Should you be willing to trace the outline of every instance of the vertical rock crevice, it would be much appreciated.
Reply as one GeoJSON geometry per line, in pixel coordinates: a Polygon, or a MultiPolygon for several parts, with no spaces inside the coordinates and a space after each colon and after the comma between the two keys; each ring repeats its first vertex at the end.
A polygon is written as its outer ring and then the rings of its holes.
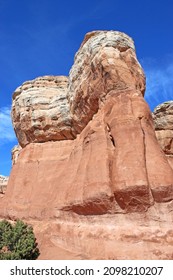
{"type": "Polygon", "coordinates": [[[150,206],[154,204],[154,200],[150,186],[149,176],[148,174],[147,159],[147,145],[146,140],[145,129],[143,127],[143,121],[145,120],[144,117],[139,117],[139,120],[140,124],[143,137],[143,148],[144,160],[145,166],[146,176],[147,184],[149,192],[149,198],[148,196],[149,201],[148,201],[150,206]]]}
{"type": "Polygon", "coordinates": [[[110,127],[107,123],[106,126],[109,138],[112,144],[112,147],[115,148],[116,147],[115,140],[111,132],[111,131],[110,127]]]}

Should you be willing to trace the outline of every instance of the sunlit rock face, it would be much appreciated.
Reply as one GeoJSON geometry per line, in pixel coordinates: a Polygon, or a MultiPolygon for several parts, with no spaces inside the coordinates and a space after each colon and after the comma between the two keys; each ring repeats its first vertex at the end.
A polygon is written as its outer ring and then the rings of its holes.
{"type": "Polygon", "coordinates": [[[23,147],[30,143],[35,142],[43,142],[70,139],[74,138],[70,131],[71,131],[71,118],[69,112],[69,104],[67,98],[68,77],[62,76],[45,76],[43,77],[39,77],[34,80],[25,82],[23,85],[17,88],[13,95],[12,114],[12,118],[15,131],[20,145],[23,147]]]}
{"type": "Polygon", "coordinates": [[[135,50],[133,41],[130,37],[123,33],[112,31],[109,32],[99,31],[93,32],[87,34],[80,48],[75,57],[74,64],[70,72],[69,77],[59,76],[46,76],[37,78],[34,80],[25,82],[23,85],[17,88],[13,95],[12,118],[15,131],[20,145],[23,147],[30,143],[63,140],[76,138],[76,135],[82,131],[98,110],[101,102],[116,89],[117,94],[124,90],[137,90],[143,94],[145,87],[145,78],[142,70],[136,58],[135,50]]]}
{"type": "Polygon", "coordinates": [[[111,95],[115,96],[128,90],[133,90],[138,91],[138,95],[144,93],[145,85],[145,77],[142,69],[137,60],[133,41],[130,37],[123,33],[112,31],[107,32],[103,31],[90,32],[85,36],[84,40],[75,56],[75,60],[69,75],[70,84],[68,97],[69,97],[70,106],[73,116],[73,120],[76,130],[80,132],[85,127],[88,122],[98,110],[103,102],[105,103],[105,99],[108,99],[111,95]]]}
{"type": "Polygon", "coordinates": [[[6,191],[7,186],[9,177],[0,175],[0,197],[1,199],[4,195],[6,191]]]}
{"type": "Polygon", "coordinates": [[[155,137],[153,121],[149,108],[143,97],[145,89],[145,75],[136,57],[135,49],[133,41],[130,37],[123,33],[111,31],[95,31],[87,34],[76,55],[69,77],[59,76],[45,76],[25,83],[15,91],[13,96],[12,117],[14,126],[19,143],[23,147],[18,160],[13,169],[11,177],[13,187],[18,186],[13,193],[18,198],[18,191],[25,205],[34,212],[34,207],[53,213],[55,209],[63,209],[82,214],[103,214],[111,212],[145,211],[156,202],[165,202],[173,199],[173,172],[155,137]],[[21,192],[20,185],[24,186],[27,181],[27,188],[21,192]],[[49,208],[47,202],[49,197],[47,192],[51,188],[49,208]],[[31,195],[29,205],[24,202],[31,195]],[[16,177],[16,172],[21,174],[16,177]]]}
{"type": "Polygon", "coordinates": [[[7,191],[0,206],[0,215],[15,218],[26,218],[33,224],[39,240],[42,252],[42,258],[82,258],[97,259],[102,258],[153,259],[160,258],[171,259],[172,238],[173,234],[171,224],[173,220],[173,171],[167,157],[161,148],[156,137],[153,119],[149,108],[143,97],[145,90],[145,76],[142,68],[137,59],[133,40],[124,33],[113,31],[94,31],[86,35],[76,55],[68,77],[60,76],[44,76],[25,83],[15,91],[13,97],[12,116],[14,127],[21,149],[13,166],[8,185],[7,191]],[[165,242],[160,236],[166,236],[165,242]],[[142,247],[136,246],[139,241],[142,247]],[[126,254],[127,244],[129,249],[126,254]]]}
{"type": "Polygon", "coordinates": [[[159,105],[154,109],[153,116],[155,126],[156,136],[160,145],[166,156],[169,162],[173,169],[173,101],[168,101],[159,105]]]}

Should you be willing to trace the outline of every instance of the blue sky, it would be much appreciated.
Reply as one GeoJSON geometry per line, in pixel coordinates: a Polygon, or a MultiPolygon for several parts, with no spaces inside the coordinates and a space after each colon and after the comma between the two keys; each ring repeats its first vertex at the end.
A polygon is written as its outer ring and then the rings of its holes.
{"type": "Polygon", "coordinates": [[[44,0],[0,0],[0,63],[1,67],[0,92],[0,174],[9,175],[11,167],[11,149],[17,142],[11,125],[10,114],[12,94],[15,89],[25,81],[44,75],[67,75],[73,63],[74,55],[78,49],[86,33],[93,30],[116,30],[125,32],[134,39],[138,58],[145,71],[147,78],[147,88],[145,97],[152,110],[157,105],[162,102],[173,99],[173,40],[172,21],[173,1],[171,0],[103,0],[74,1],[44,0]]]}

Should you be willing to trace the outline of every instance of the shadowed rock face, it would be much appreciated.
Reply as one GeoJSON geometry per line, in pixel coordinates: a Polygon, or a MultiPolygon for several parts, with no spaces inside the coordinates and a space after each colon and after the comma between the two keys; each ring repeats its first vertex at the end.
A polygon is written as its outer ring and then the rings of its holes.
{"type": "MultiPolygon", "coordinates": [[[[137,60],[133,41],[130,37],[123,33],[112,31],[95,31],[87,34],[81,46],[75,56],[74,64],[68,77],[45,76],[23,84],[14,92],[13,101],[12,118],[17,137],[22,148],[17,161],[13,166],[6,194],[2,201],[0,210],[1,215],[20,218],[45,220],[50,218],[59,220],[59,243],[63,242],[61,235],[65,234],[66,238],[63,244],[68,244],[66,225],[63,229],[62,223],[75,217],[83,229],[89,218],[92,225],[99,214],[114,220],[126,214],[131,228],[133,228],[129,213],[133,213],[139,220],[138,227],[146,218],[147,224],[155,220],[155,213],[162,213],[162,203],[169,214],[172,210],[173,190],[173,171],[156,138],[152,116],[148,106],[143,97],[145,89],[145,78],[142,68],[137,60]]],[[[93,253],[88,253],[90,257],[96,258],[93,245],[93,253]]],[[[74,231],[74,237],[84,233],[74,231]]],[[[105,228],[108,240],[110,235],[109,230],[105,228]]],[[[100,227],[94,236],[99,237],[100,227]]],[[[83,235],[87,244],[89,236],[83,235]]],[[[122,258],[121,253],[115,257],[122,258]]],[[[141,255],[135,256],[131,256],[139,259],[141,255]]],[[[115,236],[119,236],[116,228],[115,236]]],[[[103,224],[107,224],[103,217],[103,224]]],[[[153,259],[157,255],[152,253],[153,259]]],[[[151,238],[151,232],[147,232],[151,238]]],[[[106,254],[102,258],[108,258],[106,254]]],[[[79,245],[75,243],[74,248],[79,245]]]]}

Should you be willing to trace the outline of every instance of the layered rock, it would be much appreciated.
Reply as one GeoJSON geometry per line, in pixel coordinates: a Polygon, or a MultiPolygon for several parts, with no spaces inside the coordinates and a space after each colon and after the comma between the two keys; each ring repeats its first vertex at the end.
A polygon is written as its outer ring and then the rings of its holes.
{"type": "MultiPolygon", "coordinates": [[[[161,253],[153,253],[154,245],[148,245],[146,255],[150,257],[163,256],[162,251],[169,247],[163,257],[170,258],[170,250],[173,234],[170,224],[172,220],[173,180],[173,171],[156,138],[152,116],[148,106],[143,97],[145,89],[145,75],[136,57],[134,44],[132,39],[123,33],[112,31],[95,31],[87,34],[75,58],[74,64],[68,77],[47,76],[25,83],[14,92],[13,99],[12,117],[16,134],[22,147],[19,157],[13,166],[6,194],[0,207],[0,215],[15,218],[22,218],[33,220],[42,220],[48,228],[52,226],[51,238],[45,239],[45,234],[48,238],[48,232],[43,229],[43,236],[36,230],[40,242],[46,244],[53,242],[59,247],[67,248],[70,240],[78,256],[87,249],[85,245],[91,242],[91,250],[88,249],[87,258],[99,258],[99,254],[118,244],[118,240],[122,240],[123,249],[119,251],[119,256],[116,252],[103,254],[101,258],[121,258],[129,239],[132,243],[132,248],[136,248],[134,242],[145,239],[142,249],[146,247],[146,239],[151,244],[155,244],[152,233],[159,232],[160,236],[164,235],[165,229],[170,238],[164,247],[159,238],[159,242],[161,253]],[[120,221],[126,215],[124,220],[128,225],[129,236],[133,236],[133,229],[139,225],[139,230],[134,238],[123,238],[125,229],[120,221]],[[100,236],[100,232],[110,242],[102,244],[99,252],[94,240],[100,236]],[[93,230],[93,223],[99,224],[93,235],[86,228],[93,230]],[[164,212],[168,214],[169,223],[165,225],[165,219],[164,212]],[[51,219],[55,219],[55,225],[45,222],[51,219]],[[132,221],[131,217],[136,218],[138,222],[132,221]],[[115,238],[117,242],[112,241],[111,236],[115,238]],[[108,226],[110,220],[113,227],[108,226]],[[84,242],[82,248],[81,235],[84,242]],[[75,230],[77,224],[80,229],[75,230]],[[151,228],[146,229],[152,223],[151,228]],[[103,227],[101,232],[101,223],[103,227]]],[[[134,255],[129,253],[128,257],[141,258],[141,252],[134,255]]]]}
{"type": "Polygon", "coordinates": [[[157,142],[154,131],[151,113],[143,97],[145,86],[145,77],[142,69],[136,57],[134,45],[132,39],[123,33],[111,31],[107,32],[101,31],[87,34],[75,58],[74,64],[70,72],[69,78],[48,76],[25,83],[14,92],[13,99],[13,108],[12,112],[13,122],[18,139],[21,146],[27,146],[21,153],[19,163],[14,166],[10,181],[12,186],[15,199],[20,196],[21,206],[28,212],[31,207],[33,212],[35,207],[49,213],[54,212],[58,209],[66,209],[82,214],[101,214],[120,211],[144,211],[155,202],[161,202],[173,199],[173,172],[157,142]],[[49,207],[47,203],[49,188],[52,194],[49,207]],[[25,191],[21,192],[19,185],[25,186],[25,191]],[[159,172],[155,165],[156,161],[160,167],[159,172]],[[68,139],[65,141],[49,142],[68,139]],[[77,140],[70,141],[73,137],[77,140]],[[22,175],[16,176],[16,172],[22,175]],[[39,191],[39,201],[38,196],[37,191],[39,191]],[[29,199],[30,203],[26,203],[29,199]]]}
{"type": "Polygon", "coordinates": [[[21,86],[17,88],[13,95],[12,114],[13,125],[20,145],[23,147],[30,143],[72,139],[76,138],[76,135],[82,131],[98,110],[105,97],[113,91],[120,92],[123,90],[139,90],[139,92],[144,93],[145,87],[145,78],[142,70],[136,58],[134,45],[133,41],[130,37],[123,33],[111,31],[110,32],[100,31],[88,33],[75,57],[75,62],[70,72],[69,77],[59,76],[47,76],[36,78],[35,80],[26,82],[21,86]]]}
{"type": "Polygon", "coordinates": [[[45,76],[34,79],[36,80],[26,82],[21,86],[17,88],[13,95],[12,114],[12,118],[15,131],[20,145],[23,147],[32,142],[44,142],[52,140],[53,141],[57,140],[70,139],[74,138],[71,132],[71,118],[69,112],[69,104],[67,98],[68,77],[62,76],[45,76]]]}
{"type": "Polygon", "coordinates": [[[154,109],[153,116],[155,126],[156,136],[160,145],[162,149],[166,155],[169,162],[173,169],[173,101],[168,101],[159,105],[154,109]]]}
{"type": "Polygon", "coordinates": [[[58,218],[50,221],[32,221],[39,243],[41,254],[39,258],[42,259],[90,259],[123,260],[134,260],[138,259],[159,260],[167,259],[172,260],[173,239],[172,216],[170,212],[173,206],[171,202],[167,204],[157,204],[151,207],[147,212],[140,213],[134,213],[110,215],[95,215],[89,216],[69,215],[69,213],[61,213],[58,218]]]}

